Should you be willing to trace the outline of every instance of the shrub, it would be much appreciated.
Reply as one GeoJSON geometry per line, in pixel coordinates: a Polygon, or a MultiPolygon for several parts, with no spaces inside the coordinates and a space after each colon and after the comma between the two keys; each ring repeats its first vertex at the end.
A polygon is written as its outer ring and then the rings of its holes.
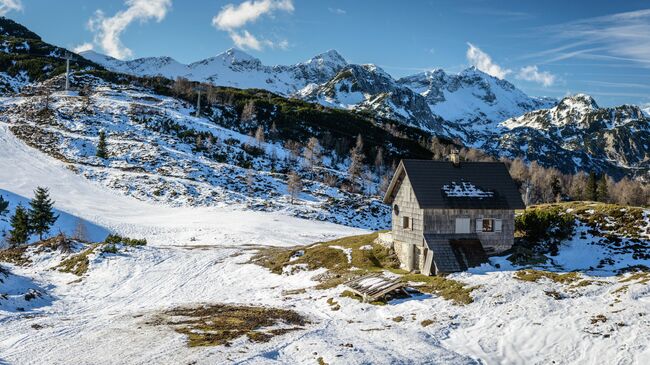
{"type": "Polygon", "coordinates": [[[109,244],[113,245],[118,244],[122,244],[130,246],[142,246],[147,245],[146,239],[134,239],[120,236],[116,234],[109,234],[104,241],[105,244],[109,244]]]}
{"type": "Polygon", "coordinates": [[[527,241],[532,243],[549,240],[560,241],[567,238],[572,234],[575,223],[574,218],[571,214],[566,214],[558,208],[544,208],[530,209],[525,211],[520,215],[515,218],[515,230],[523,234],[527,241]]]}

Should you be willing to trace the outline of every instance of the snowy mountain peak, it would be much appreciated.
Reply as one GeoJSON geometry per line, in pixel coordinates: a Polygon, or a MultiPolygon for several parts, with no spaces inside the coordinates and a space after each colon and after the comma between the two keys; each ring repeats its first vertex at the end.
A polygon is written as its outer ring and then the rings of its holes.
{"type": "Polygon", "coordinates": [[[583,93],[579,93],[574,95],[563,98],[558,104],[557,107],[558,110],[570,109],[582,113],[584,113],[598,109],[599,107],[594,99],[589,95],[583,93]]]}
{"type": "Polygon", "coordinates": [[[325,52],[317,55],[306,61],[305,64],[316,64],[322,66],[326,65],[333,66],[343,67],[347,65],[347,61],[337,51],[332,49],[325,52]]]}
{"type": "Polygon", "coordinates": [[[262,64],[260,60],[241,50],[234,48],[230,48],[224,52],[217,55],[216,57],[224,60],[231,63],[240,63],[245,62],[254,63],[258,63],[262,64]]]}

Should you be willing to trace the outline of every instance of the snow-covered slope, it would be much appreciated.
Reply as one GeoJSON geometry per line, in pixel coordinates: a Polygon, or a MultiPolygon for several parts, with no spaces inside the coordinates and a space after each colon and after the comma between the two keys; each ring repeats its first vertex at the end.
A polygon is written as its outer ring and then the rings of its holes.
{"type": "Polygon", "coordinates": [[[509,82],[489,75],[475,68],[471,67],[457,74],[448,74],[440,69],[425,72],[399,79],[398,83],[408,87],[425,97],[432,112],[449,122],[458,123],[465,132],[464,139],[473,140],[493,129],[497,123],[533,110],[545,108],[553,106],[556,101],[551,99],[537,98],[528,96],[509,82]]]}
{"type": "Polygon", "coordinates": [[[291,95],[311,84],[318,84],[328,81],[343,67],[347,64],[343,57],[333,50],[318,55],[304,62],[288,66],[264,66],[260,60],[242,51],[232,48],[216,56],[186,65],[180,63],[169,57],[152,57],[123,61],[92,51],[87,51],[80,53],[83,57],[102,65],[112,71],[141,76],[162,76],[173,79],[183,77],[193,81],[208,82],[218,86],[229,86],[239,88],[259,88],[285,95],[291,95]]]}
{"type": "MultiPolygon", "coordinates": [[[[261,211],[280,211],[286,214],[368,228],[381,228],[387,225],[387,208],[376,197],[346,192],[333,185],[305,178],[303,191],[294,205],[287,191],[287,172],[305,164],[301,157],[295,157],[279,143],[260,143],[250,137],[219,126],[207,118],[197,118],[190,115],[193,106],[174,98],[157,95],[146,89],[130,86],[110,84],[93,77],[85,76],[75,82],[82,82],[93,87],[93,94],[87,98],[64,93],[56,93],[50,98],[51,109],[45,112],[37,96],[25,96],[2,100],[4,126],[26,143],[66,163],[69,169],[90,180],[145,201],[154,201],[174,206],[221,207],[261,211]],[[95,156],[99,130],[108,134],[108,158],[104,159],[95,156]]],[[[331,175],[335,181],[345,176],[345,167],[337,164],[325,155],[317,177],[331,175]]]]}

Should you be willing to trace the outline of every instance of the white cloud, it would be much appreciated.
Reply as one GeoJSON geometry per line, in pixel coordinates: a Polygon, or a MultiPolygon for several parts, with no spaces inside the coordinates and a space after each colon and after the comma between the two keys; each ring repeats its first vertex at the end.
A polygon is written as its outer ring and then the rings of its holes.
{"type": "Polygon", "coordinates": [[[133,53],[130,49],[124,46],[120,38],[122,34],[131,23],[137,20],[144,22],[153,19],[158,22],[162,21],[171,7],[171,0],[126,0],[125,3],[128,7],[126,10],[120,11],[111,17],[105,17],[104,13],[100,10],[97,11],[94,18],[89,21],[89,28],[95,33],[94,42],[101,47],[104,52],[111,56],[119,59],[123,59],[131,57],[133,53]]]}
{"type": "Polygon", "coordinates": [[[247,30],[238,30],[247,24],[255,21],[265,14],[270,16],[276,11],[293,12],[294,8],[292,0],[259,0],[255,1],[247,0],[238,5],[230,4],[225,5],[217,15],[213,17],[212,22],[213,26],[220,30],[227,31],[230,37],[236,46],[243,49],[248,49],[261,50],[265,47],[273,48],[286,49],[290,46],[287,40],[276,42],[264,39],[260,39],[252,34],[247,30]]]}
{"type": "Polygon", "coordinates": [[[488,74],[501,79],[505,78],[506,75],[510,74],[512,70],[503,68],[493,62],[492,58],[486,53],[477,47],[470,43],[466,43],[468,44],[468,49],[466,53],[466,56],[469,63],[474,66],[478,69],[488,74]]]}
{"type": "Polygon", "coordinates": [[[331,12],[331,13],[339,15],[343,15],[347,14],[347,11],[343,9],[339,8],[331,8],[331,7],[327,9],[331,12]]]}
{"type": "Polygon", "coordinates": [[[547,71],[539,71],[537,66],[533,65],[534,66],[528,66],[522,67],[519,71],[516,76],[517,79],[534,82],[538,83],[545,87],[552,86],[556,80],[556,76],[551,73],[547,71]]]}
{"type": "Polygon", "coordinates": [[[646,67],[650,67],[650,8],[629,12],[612,14],[604,16],[584,19],[548,27],[542,28],[543,37],[553,36],[556,40],[569,41],[566,45],[544,52],[551,58],[545,61],[550,62],[571,58],[577,58],[597,60],[613,60],[634,62],[646,67]]]}
{"type": "Polygon", "coordinates": [[[80,53],[86,51],[92,50],[94,49],[94,45],[93,44],[89,42],[85,42],[73,48],[73,51],[76,53],[80,53]]]}
{"type": "Polygon", "coordinates": [[[256,21],[260,17],[265,14],[271,14],[277,10],[288,12],[293,12],[294,8],[292,0],[263,0],[253,1],[247,0],[238,5],[230,4],[225,5],[217,15],[213,18],[212,22],[214,26],[222,30],[227,30],[231,31],[242,27],[248,23],[256,21]]]}
{"type": "Polygon", "coordinates": [[[240,33],[233,31],[229,33],[231,38],[237,47],[245,49],[249,49],[260,50],[262,49],[262,42],[245,30],[240,33]]]}
{"type": "Polygon", "coordinates": [[[0,16],[4,16],[6,14],[11,11],[20,11],[24,8],[23,7],[21,0],[0,0],[0,16]]]}

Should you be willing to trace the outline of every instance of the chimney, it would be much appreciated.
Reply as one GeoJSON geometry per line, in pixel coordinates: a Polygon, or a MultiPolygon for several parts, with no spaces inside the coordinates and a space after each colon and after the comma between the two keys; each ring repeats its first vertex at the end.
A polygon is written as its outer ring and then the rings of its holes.
{"type": "Polygon", "coordinates": [[[452,150],[450,153],[449,158],[452,163],[455,167],[459,167],[460,165],[460,159],[459,152],[456,150],[452,150]]]}

